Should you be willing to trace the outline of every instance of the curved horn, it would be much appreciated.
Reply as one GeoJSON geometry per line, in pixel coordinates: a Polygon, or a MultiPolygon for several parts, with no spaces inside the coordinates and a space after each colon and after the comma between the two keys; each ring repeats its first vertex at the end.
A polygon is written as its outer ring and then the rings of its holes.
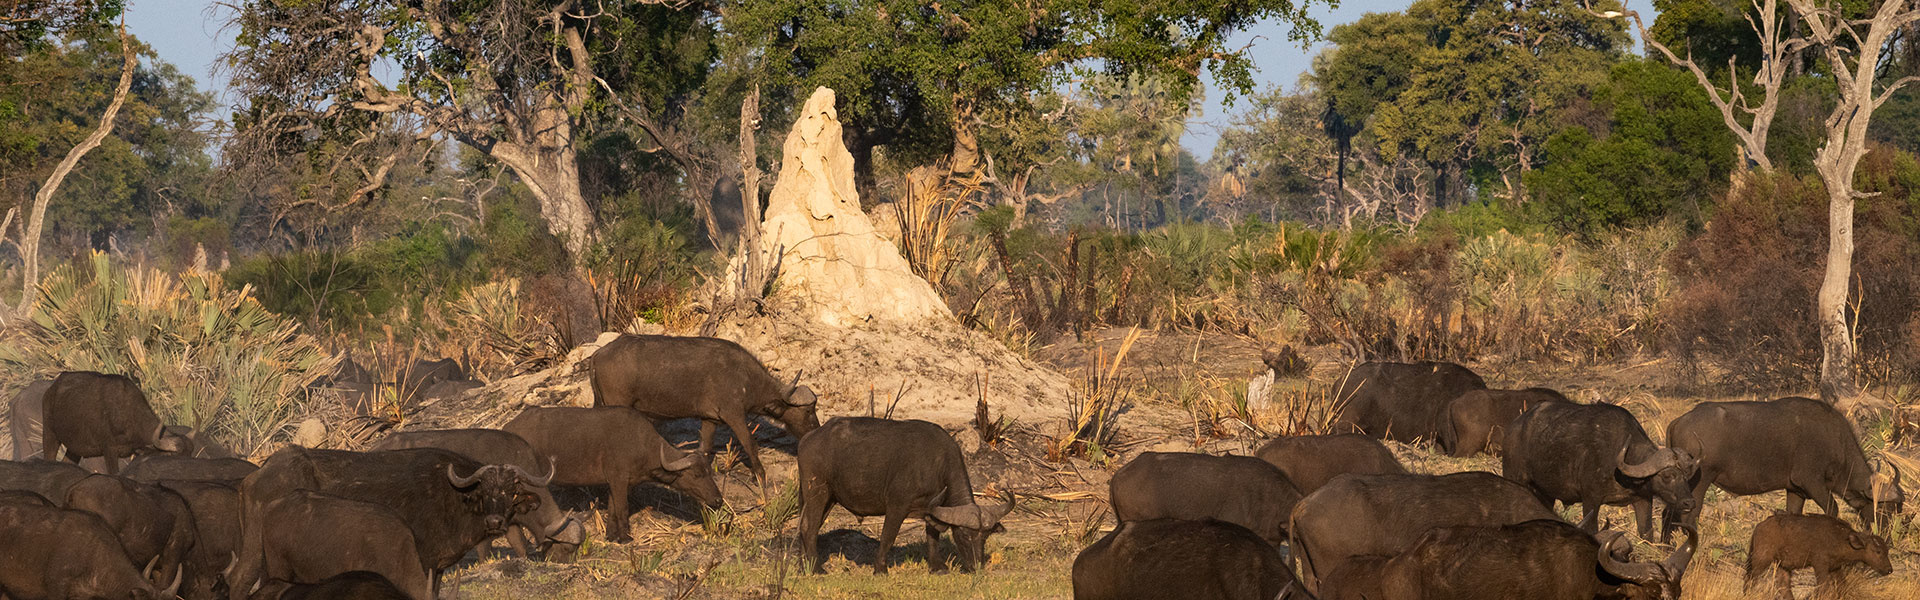
{"type": "Polygon", "coordinates": [[[1904,494],[1900,486],[1901,474],[1897,465],[1890,460],[1883,458],[1879,461],[1886,469],[1875,469],[1869,485],[1869,495],[1875,503],[1891,502],[1903,499],[1904,494]]]}
{"type": "Polygon", "coordinates": [[[790,392],[796,388],[801,377],[805,370],[801,369],[796,371],[793,377],[785,387],[790,392]]]}
{"type": "Polygon", "coordinates": [[[176,565],[176,572],[170,584],[161,594],[161,598],[178,598],[178,592],[183,579],[184,568],[183,565],[176,565]]]}
{"type": "Polygon", "coordinates": [[[1662,563],[1663,571],[1677,583],[1689,564],[1696,550],[1697,530],[1692,526],[1683,523],[1678,525],[1685,536],[1685,541],[1679,546],[1662,563]]]}
{"type": "Polygon", "coordinates": [[[149,562],[142,568],[141,575],[143,580],[151,580],[152,573],[160,557],[156,555],[149,560],[149,562]]]}
{"type": "Polygon", "coordinates": [[[554,474],[554,469],[550,466],[547,474],[543,477],[536,477],[526,471],[517,465],[508,465],[507,468],[524,482],[533,487],[546,487],[552,479],[554,474]]]}
{"type": "Polygon", "coordinates": [[[694,456],[690,454],[683,455],[679,460],[671,460],[664,445],[659,450],[662,468],[669,471],[681,471],[693,467],[699,463],[694,456]]]}
{"type": "Polygon", "coordinates": [[[1617,546],[1625,540],[1623,535],[1616,531],[1604,531],[1598,538],[1601,542],[1596,556],[1601,567],[1607,572],[1621,579],[1641,584],[1649,584],[1659,579],[1660,575],[1656,567],[1650,564],[1631,562],[1623,562],[1614,558],[1614,552],[1628,550],[1617,546]]]}
{"type": "Polygon", "coordinates": [[[454,465],[448,464],[446,468],[447,477],[454,487],[459,488],[463,488],[471,486],[480,480],[483,474],[491,466],[484,466],[478,469],[468,476],[462,477],[456,474],[454,465]]]}
{"type": "Polygon", "coordinates": [[[994,508],[987,509],[992,521],[996,524],[1006,516],[1012,512],[1015,507],[1016,502],[1016,498],[1010,490],[1003,490],[1001,496],[1003,502],[1001,506],[994,508]]]}
{"type": "Polygon", "coordinates": [[[1664,449],[1658,449],[1646,460],[1640,463],[1628,463],[1626,456],[1628,447],[1623,447],[1619,453],[1616,461],[1619,472],[1631,478],[1640,479],[1652,477],[1662,469],[1672,464],[1674,459],[1672,453],[1664,449]]]}

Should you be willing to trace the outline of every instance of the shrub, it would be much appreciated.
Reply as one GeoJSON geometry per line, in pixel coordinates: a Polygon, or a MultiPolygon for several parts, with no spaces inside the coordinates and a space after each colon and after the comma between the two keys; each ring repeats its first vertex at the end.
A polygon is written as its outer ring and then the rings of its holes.
{"type": "Polygon", "coordinates": [[[40,297],[23,326],[13,328],[0,348],[0,364],[15,383],[64,371],[87,370],[135,376],[162,419],[213,433],[243,454],[257,452],[300,411],[305,386],[332,368],[334,360],[294,322],[273,314],[252,297],[252,289],[227,290],[218,275],[192,272],[178,277],[155,269],[114,265],[104,253],[94,253],[89,262],[56,270],[42,285],[40,297]]]}

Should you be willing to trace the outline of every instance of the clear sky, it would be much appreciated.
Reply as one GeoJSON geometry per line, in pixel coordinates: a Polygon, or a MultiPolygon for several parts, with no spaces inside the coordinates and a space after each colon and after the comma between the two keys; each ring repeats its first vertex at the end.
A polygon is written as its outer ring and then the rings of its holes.
{"type": "MultiPolygon", "coordinates": [[[[127,21],[131,32],[154,47],[159,56],[192,77],[204,87],[218,92],[224,90],[224,82],[214,76],[215,57],[232,47],[232,33],[222,31],[225,15],[216,12],[207,0],[131,0],[127,21]]],[[[1311,65],[1311,58],[1325,46],[1321,42],[1304,49],[1297,43],[1288,41],[1288,29],[1279,23],[1264,23],[1236,35],[1227,46],[1236,48],[1253,41],[1250,51],[1258,68],[1255,74],[1257,90],[1279,85],[1290,88],[1311,65]]],[[[1220,129],[1227,124],[1232,113],[1245,107],[1244,101],[1231,108],[1222,105],[1223,95],[1213,88],[1210,75],[1203,112],[1192,121],[1183,142],[1201,161],[1209,159],[1220,129]]],[[[1327,28],[1355,20],[1366,13],[1404,10],[1412,0],[1345,0],[1335,9],[1319,1],[1310,12],[1327,28]]],[[[1653,18],[1649,0],[1629,0],[1628,6],[1644,11],[1648,19],[1653,18]]],[[[223,106],[233,99],[221,97],[223,106]]]]}

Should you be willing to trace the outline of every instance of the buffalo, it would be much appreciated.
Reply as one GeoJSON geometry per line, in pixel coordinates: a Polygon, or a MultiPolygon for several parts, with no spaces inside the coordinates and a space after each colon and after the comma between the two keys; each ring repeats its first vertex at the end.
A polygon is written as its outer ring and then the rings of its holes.
{"type": "MultiPolygon", "coordinates": [[[[373,451],[415,448],[436,448],[452,451],[486,464],[514,465],[527,472],[548,473],[553,469],[548,460],[537,455],[527,441],[510,432],[490,429],[457,429],[451,430],[403,432],[390,435],[371,447],[373,451]]],[[[508,536],[509,543],[521,558],[530,557],[529,540],[537,542],[543,555],[563,560],[574,555],[585,536],[584,525],[562,511],[544,486],[535,489],[541,505],[533,511],[517,516],[508,536]]]]}
{"type": "Polygon", "coordinates": [[[1254,532],[1232,523],[1210,520],[1158,519],[1122,522],[1116,529],[1080,552],[1073,565],[1072,581],[1075,600],[1273,600],[1296,585],[1290,570],[1274,547],[1254,532]]]}
{"type": "Polygon", "coordinates": [[[331,576],[317,583],[307,584],[294,583],[283,580],[272,580],[259,585],[251,596],[251,600],[415,600],[384,577],[376,573],[364,571],[354,571],[331,576]]]}
{"type": "MultiPolygon", "coordinates": [[[[1826,514],[1838,516],[1835,493],[1853,509],[1863,525],[1888,521],[1902,509],[1904,499],[1898,467],[1888,463],[1888,474],[1872,470],[1849,420],[1828,404],[1810,398],[1791,397],[1771,401],[1703,402],[1668,424],[1667,443],[1699,459],[1699,474],[1690,492],[1695,506],[1703,502],[1708,485],[1716,485],[1733,495],[1752,495],[1785,489],[1787,513],[1802,514],[1805,502],[1811,498],[1826,514]]],[[[1697,524],[1698,513],[1685,517],[1688,524],[1697,524]]]]}
{"type": "Polygon", "coordinates": [[[183,570],[197,541],[196,527],[191,509],[180,495],[168,489],[115,476],[91,475],[71,485],[61,505],[65,508],[90,512],[100,516],[119,538],[130,564],[154,563],[159,574],[178,573],[183,570]]]}
{"type": "Polygon", "coordinates": [[[1381,600],[1385,598],[1380,578],[1393,556],[1365,555],[1350,558],[1343,563],[1341,567],[1320,580],[1318,600],[1381,600]]]}
{"type": "Polygon", "coordinates": [[[236,484],[258,469],[258,465],[240,458],[204,458],[159,454],[137,457],[123,469],[120,475],[137,481],[153,482],[165,480],[223,482],[236,484]]]}
{"type": "Polygon", "coordinates": [[[1751,540],[1744,588],[1750,588],[1777,566],[1776,590],[1783,594],[1790,594],[1791,571],[1812,567],[1818,587],[1823,592],[1838,584],[1844,576],[1844,568],[1853,564],[1868,567],[1882,575],[1892,574],[1887,540],[1870,533],[1853,530],[1847,523],[1829,515],[1775,514],[1755,527],[1751,540]]]}
{"type": "Polygon", "coordinates": [[[56,505],[45,497],[33,492],[24,490],[0,490],[0,504],[23,504],[52,507],[56,505]]]}
{"type": "Polygon", "coordinates": [[[395,511],[385,506],[300,489],[269,502],[256,515],[264,522],[263,535],[247,541],[241,552],[242,561],[261,560],[260,577],[299,583],[318,583],[345,572],[366,571],[380,574],[415,600],[432,600],[432,587],[411,529],[395,511]]]}
{"type": "Polygon", "coordinates": [[[46,391],[52,386],[52,380],[41,379],[31,383],[19,391],[9,405],[9,426],[13,450],[13,460],[24,461],[40,456],[43,450],[41,438],[44,416],[44,398],[46,391]]]}
{"type": "Polygon", "coordinates": [[[1285,543],[1288,517],[1302,494],[1280,469],[1262,459],[1246,456],[1214,456],[1205,454],[1148,452],[1142,454],[1118,470],[1110,481],[1110,501],[1116,519],[1122,522],[1164,519],[1196,520],[1213,519],[1245,527],[1275,546],[1285,543]]]}
{"type": "Polygon", "coordinates": [[[780,421],[794,438],[800,439],[820,425],[815,410],[816,395],[810,388],[792,383],[783,384],[750,352],[734,342],[717,338],[624,334],[597,350],[589,361],[595,406],[630,406],[652,419],[700,418],[700,451],[704,456],[712,452],[711,439],[717,423],[727,425],[758,480],[765,481],[765,472],[746,420],[750,414],[760,414],[780,421]]]}
{"type": "MultiPolygon", "coordinates": [[[[436,449],[416,449],[376,452],[356,452],[311,449],[290,446],[275,453],[242,483],[243,521],[242,545],[259,544],[263,533],[258,515],[269,502],[303,489],[389,507],[410,527],[424,568],[431,572],[437,592],[441,572],[451,567],[482,541],[502,535],[516,515],[536,511],[544,481],[512,465],[487,465],[455,453],[436,449]]],[[[236,593],[245,591],[259,571],[258,557],[242,555],[242,562],[255,561],[238,571],[245,579],[229,579],[236,593]]]]}
{"type": "Polygon", "coordinates": [[[1586,600],[1608,598],[1679,600],[1681,581],[1695,547],[1694,533],[1687,529],[1688,540],[1661,562],[1628,562],[1614,556],[1630,551],[1617,532],[1608,532],[1606,544],[1574,526],[1558,520],[1538,520],[1497,527],[1445,527],[1429,530],[1409,549],[1386,562],[1376,574],[1380,600],[1586,600]]]}
{"type": "Polygon", "coordinates": [[[803,564],[809,564],[814,573],[825,573],[818,551],[818,534],[828,511],[837,504],[856,516],[885,516],[874,568],[878,575],[887,572],[891,547],[905,518],[922,517],[928,544],[927,559],[931,572],[944,573],[947,569],[938,537],[951,528],[962,571],[971,572],[977,564],[984,564],[986,538],[1004,529],[999,522],[1014,508],[1014,497],[1005,492],[1001,506],[982,506],[973,500],[973,490],[959,446],[946,431],[929,421],[844,417],[834,419],[800,441],[798,472],[802,508],[799,534],[803,564]]]}
{"type": "Polygon", "coordinates": [[[1499,452],[1504,439],[1506,426],[1532,406],[1544,402],[1570,402],[1564,395],[1552,389],[1536,387],[1522,390],[1503,390],[1489,389],[1468,391],[1449,403],[1441,425],[1440,437],[1442,445],[1448,448],[1451,456],[1461,458],[1469,457],[1481,452],[1499,452]]]}
{"type": "Polygon", "coordinates": [[[26,462],[0,461],[0,489],[29,491],[49,499],[63,500],[72,486],[93,473],[73,464],[42,459],[34,459],[26,462]]]}
{"type": "Polygon", "coordinates": [[[442,382],[459,382],[468,380],[466,372],[457,361],[449,358],[430,361],[422,359],[416,360],[400,378],[397,384],[406,394],[416,395],[442,382]]]}
{"type": "Polygon", "coordinates": [[[1456,364],[1429,361],[1416,363],[1368,362],[1355,367],[1337,384],[1335,399],[1337,413],[1333,421],[1334,431],[1342,433],[1362,433],[1377,438],[1413,443],[1418,440],[1441,442],[1442,418],[1448,403],[1465,392],[1487,388],[1482,378],[1467,368],[1456,364]]]}
{"type": "Polygon", "coordinates": [[[1581,529],[1597,533],[1599,514],[1603,505],[1632,505],[1640,537],[1647,538],[1651,532],[1651,503],[1656,496],[1665,503],[1672,514],[1684,515],[1696,510],[1690,483],[1698,471],[1698,462],[1685,450],[1663,448],[1652,442],[1636,418],[1625,409],[1615,405],[1551,402],[1534,405],[1513,422],[1506,434],[1503,475],[1532,489],[1547,507],[1557,501],[1582,504],[1581,529]]]}
{"type": "Polygon", "coordinates": [[[155,483],[181,496],[191,512],[196,533],[193,548],[188,557],[182,595],[189,600],[210,600],[222,597],[223,572],[240,549],[241,500],[236,485],[221,482],[164,480],[155,483]]]}
{"type": "Polygon", "coordinates": [[[1525,487],[1491,473],[1473,471],[1443,475],[1342,475],[1301,500],[1294,509],[1289,528],[1291,554],[1300,567],[1307,587],[1318,592],[1319,580],[1339,570],[1349,559],[1369,555],[1394,556],[1410,548],[1430,528],[1448,526],[1499,526],[1539,519],[1557,518],[1525,487]]]}
{"type": "Polygon", "coordinates": [[[184,437],[167,432],[135,381],[123,375],[110,375],[93,372],[66,372],[56,377],[47,390],[44,399],[43,457],[58,458],[63,447],[69,460],[78,464],[82,458],[100,457],[105,460],[105,473],[116,473],[119,459],[154,451],[177,453],[191,451],[191,441],[184,437]]]}
{"type": "Polygon", "coordinates": [[[130,563],[114,533],[99,516],[88,512],[27,503],[0,503],[0,547],[9,550],[0,554],[0,594],[12,600],[111,599],[153,600],[174,598],[179,584],[179,574],[175,573],[172,585],[162,590],[149,581],[152,564],[144,574],[130,563]]]}
{"type": "Polygon", "coordinates": [[[628,493],[633,484],[651,481],[669,486],[712,508],[725,504],[710,469],[699,459],[683,454],[665,441],[641,413],[621,407],[580,408],[576,407],[529,408],[501,428],[525,440],[539,456],[549,457],[553,465],[549,476],[555,484],[574,486],[609,485],[608,538],[617,542],[630,541],[628,493]]]}
{"type": "Polygon", "coordinates": [[[1277,466],[1303,495],[1312,493],[1337,476],[1350,473],[1361,474],[1403,474],[1407,471],[1384,444],[1373,438],[1359,434],[1332,434],[1282,437],[1271,440],[1257,450],[1255,456],[1277,466]]]}

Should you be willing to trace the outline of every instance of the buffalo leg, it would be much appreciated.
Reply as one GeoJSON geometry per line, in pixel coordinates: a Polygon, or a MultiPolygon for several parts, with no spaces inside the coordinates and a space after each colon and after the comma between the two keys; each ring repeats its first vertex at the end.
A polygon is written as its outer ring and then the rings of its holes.
{"type": "Polygon", "coordinates": [[[764,483],[766,478],[764,468],[758,456],[757,446],[753,436],[746,426],[743,419],[727,419],[727,424],[757,480],[764,483]]]}
{"type": "Polygon", "coordinates": [[[927,559],[931,573],[940,574],[948,571],[948,565],[940,542],[941,528],[928,516],[925,529],[927,548],[927,559]]]}
{"type": "Polygon", "coordinates": [[[824,561],[820,558],[818,550],[818,534],[824,522],[824,518],[832,504],[824,489],[814,492],[803,482],[802,491],[802,505],[799,534],[803,562],[816,574],[825,574],[824,561]]]}
{"type": "MultiPolygon", "coordinates": [[[[1698,531],[1698,524],[1705,507],[1705,497],[1713,479],[1708,473],[1701,473],[1699,482],[1692,489],[1692,497],[1694,510],[1682,518],[1682,522],[1698,531]]],[[[1670,543],[1672,533],[1676,528],[1670,520],[1663,529],[1663,536],[1662,543],[1670,543]]]]}
{"type": "Polygon", "coordinates": [[[1785,508],[1787,513],[1796,515],[1803,514],[1805,504],[1807,496],[1791,490],[1787,490],[1787,499],[1785,508]]]}
{"type": "Polygon", "coordinates": [[[110,454],[102,457],[104,473],[108,475],[117,475],[118,457],[110,454]]]}
{"type": "Polygon", "coordinates": [[[632,540],[629,531],[628,497],[632,483],[623,477],[615,477],[609,481],[609,498],[607,514],[607,521],[608,539],[613,542],[624,543],[632,540]]]}
{"type": "Polygon", "coordinates": [[[875,561],[875,574],[886,574],[889,566],[890,551],[895,541],[906,516],[904,508],[890,509],[885,517],[875,561]]]}
{"type": "Polygon", "coordinates": [[[523,527],[515,525],[508,528],[507,541],[515,554],[522,560],[531,560],[530,532],[523,527]]]}
{"type": "Polygon", "coordinates": [[[702,419],[699,434],[699,450],[702,460],[710,460],[712,456],[712,440],[716,427],[713,421],[702,419]]]}
{"type": "MultiPolygon", "coordinates": [[[[1652,501],[1646,497],[1632,501],[1631,506],[1635,516],[1638,535],[1643,539],[1651,539],[1652,531],[1652,501]]],[[[1669,507],[1670,512],[1675,510],[1669,507]]]]}
{"type": "Polygon", "coordinates": [[[1818,486],[1808,490],[1811,498],[1823,511],[1828,516],[1839,518],[1837,504],[1833,494],[1823,486],[1818,486]]]}

